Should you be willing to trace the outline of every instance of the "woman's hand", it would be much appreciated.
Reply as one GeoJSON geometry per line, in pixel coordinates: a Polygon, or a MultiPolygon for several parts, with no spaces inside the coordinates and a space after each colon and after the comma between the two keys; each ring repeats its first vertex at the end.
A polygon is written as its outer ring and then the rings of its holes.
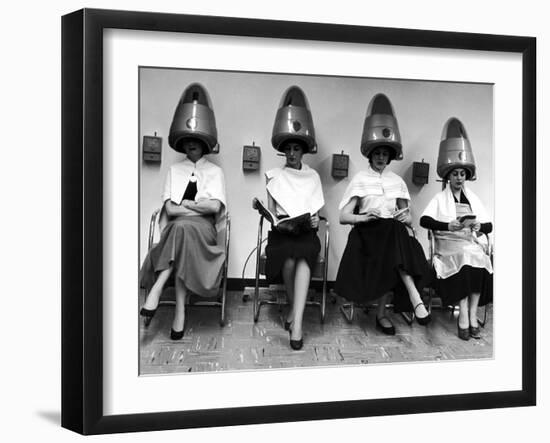
{"type": "Polygon", "coordinates": [[[191,209],[195,206],[195,201],[193,200],[184,200],[181,202],[181,206],[186,208],[191,209]]]}
{"type": "Polygon", "coordinates": [[[310,216],[310,224],[313,229],[317,229],[318,228],[320,219],[319,220],[319,216],[316,212],[316,214],[310,216]]]}
{"type": "Polygon", "coordinates": [[[381,212],[377,209],[371,209],[366,212],[367,213],[356,215],[355,218],[354,224],[365,223],[373,220],[379,218],[381,212]]]}
{"type": "Polygon", "coordinates": [[[463,229],[463,224],[461,223],[457,220],[454,220],[448,223],[448,227],[449,231],[458,231],[462,229],[463,229]]]}
{"type": "Polygon", "coordinates": [[[481,223],[477,221],[475,221],[471,223],[469,227],[470,227],[471,231],[476,232],[478,232],[479,231],[481,227],[481,223]]]}
{"type": "Polygon", "coordinates": [[[405,224],[410,225],[412,222],[412,218],[410,214],[410,211],[404,211],[396,216],[395,219],[405,224]]]}

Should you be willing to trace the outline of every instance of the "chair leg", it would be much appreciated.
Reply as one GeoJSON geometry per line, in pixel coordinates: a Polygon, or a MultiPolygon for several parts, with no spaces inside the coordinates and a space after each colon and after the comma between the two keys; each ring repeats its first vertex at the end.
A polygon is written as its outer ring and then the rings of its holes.
{"type": "Polygon", "coordinates": [[[220,321],[220,325],[221,327],[225,326],[226,308],[226,292],[227,294],[226,287],[226,283],[227,279],[225,277],[224,280],[222,289],[221,310],[220,321]]]}
{"type": "Polygon", "coordinates": [[[259,257],[256,269],[255,283],[253,297],[253,315],[254,323],[258,321],[260,307],[261,305],[259,301],[259,257]]]}
{"type": "Polygon", "coordinates": [[[412,325],[414,318],[414,313],[410,314],[406,312],[401,312],[401,315],[405,321],[409,326],[412,325]]]}
{"type": "Polygon", "coordinates": [[[488,304],[484,306],[484,309],[483,320],[480,320],[478,316],[478,323],[484,328],[487,321],[487,317],[488,313],[487,314],[488,305],[488,304]]]}
{"type": "Polygon", "coordinates": [[[254,323],[258,321],[260,307],[259,300],[259,287],[257,282],[256,285],[254,289],[253,304],[253,315],[254,323]]]}
{"type": "Polygon", "coordinates": [[[351,303],[346,303],[340,306],[340,310],[348,323],[352,323],[354,316],[354,304],[353,302],[351,303]]]}
{"type": "Polygon", "coordinates": [[[433,288],[429,288],[427,292],[428,294],[428,302],[427,307],[428,313],[430,313],[431,315],[432,307],[432,303],[434,295],[435,290],[434,292],[433,288]]]}
{"type": "Polygon", "coordinates": [[[326,287],[326,279],[324,282],[323,280],[322,297],[320,307],[320,322],[323,324],[325,320],[326,312],[326,298],[327,294],[326,287]]]}

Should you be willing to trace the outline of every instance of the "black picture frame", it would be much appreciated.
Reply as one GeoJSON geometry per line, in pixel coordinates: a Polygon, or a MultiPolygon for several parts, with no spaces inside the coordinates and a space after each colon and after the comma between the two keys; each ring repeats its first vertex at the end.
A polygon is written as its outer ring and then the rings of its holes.
{"type": "Polygon", "coordinates": [[[328,419],[475,409],[527,406],[536,405],[536,38],[526,37],[462,33],[234,18],[154,13],[83,9],[62,17],[62,426],[83,434],[94,434],[328,419]],[[434,48],[446,48],[517,53],[522,55],[522,159],[523,163],[522,252],[522,389],[513,391],[314,403],[106,416],[103,411],[102,265],[103,261],[103,174],[102,123],[103,89],[103,31],[109,28],[119,29],[326,41],[434,48]]]}

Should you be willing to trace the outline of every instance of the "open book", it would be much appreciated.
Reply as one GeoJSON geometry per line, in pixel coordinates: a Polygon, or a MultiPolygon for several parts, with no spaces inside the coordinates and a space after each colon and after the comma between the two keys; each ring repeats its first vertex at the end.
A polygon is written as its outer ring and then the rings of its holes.
{"type": "Polygon", "coordinates": [[[473,214],[467,214],[459,217],[457,217],[457,219],[460,223],[464,223],[464,222],[469,220],[474,221],[476,220],[476,216],[473,214]]]}
{"type": "Polygon", "coordinates": [[[310,231],[312,229],[310,219],[311,218],[309,213],[305,213],[297,216],[278,219],[267,207],[262,201],[255,197],[252,202],[252,206],[264,217],[271,223],[273,227],[281,232],[290,234],[297,235],[310,231]]]}
{"type": "Polygon", "coordinates": [[[464,228],[470,228],[472,224],[476,223],[476,216],[473,214],[466,214],[457,217],[457,221],[458,221],[463,224],[464,228]]]}

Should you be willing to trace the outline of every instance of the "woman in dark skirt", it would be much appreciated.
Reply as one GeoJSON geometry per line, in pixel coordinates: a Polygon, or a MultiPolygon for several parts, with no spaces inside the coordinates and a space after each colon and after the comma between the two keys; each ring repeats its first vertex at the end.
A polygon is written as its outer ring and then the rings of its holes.
{"type": "Polygon", "coordinates": [[[459,305],[459,315],[457,321],[458,336],[464,340],[481,338],[477,317],[477,308],[492,301],[492,266],[486,243],[481,235],[491,233],[493,228],[482,203],[475,193],[465,186],[465,181],[476,179],[476,169],[472,151],[464,126],[457,118],[450,118],[445,125],[438,158],[438,174],[450,185],[431,199],[420,220],[421,226],[433,231],[435,246],[433,265],[437,275],[435,289],[445,305],[459,305]]]}
{"type": "Polygon", "coordinates": [[[341,224],[353,225],[339,266],[336,282],[336,292],[348,300],[364,304],[378,300],[376,327],[389,336],[395,334],[395,329],[385,309],[392,292],[394,296],[394,306],[398,311],[412,310],[419,324],[426,325],[431,321],[431,317],[421,299],[420,290],[431,281],[431,271],[421,247],[417,240],[409,235],[406,225],[410,225],[411,217],[408,205],[410,198],[406,184],[398,175],[386,169],[391,160],[402,158],[402,149],[399,132],[391,103],[385,95],[379,94],[372,99],[367,113],[360,152],[370,161],[367,169],[356,174],[350,183],[339,206],[341,224]]]}
{"type": "Polygon", "coordinates": [[[296,233],[280,229],[274,226],[268,235],[266,273],[267,280],[271,283],[284,283],[290,305],[284,327],[290,331],[290,344],[292,349],[299,350],[303,345],[302,322],[312,270],[315,265],[320,249],[320,242],[316,233],[319,222],[318,212],[324,204],[324,200],[320,178],[317,172],[301,161],[304,153],[316,153],[316,147],[312,120],[308,104],[304,94],[300,88],[293,86],[284,93],[275,121],[272,140],[273,147],[283,153],[286,159],[284,167],[272,169],[266,172],[268,203],[269,210],[279,219],[309,214],[308,226],[296,233]]]}
{"type": "Polygon", "coordinates": [[[186,297],[189,291],[203,297],[216,297],[220,283],[225,255],[224,247],[217,244],[217,226],[223,225],[226,203],[224,177],[221,169],[204,158],[205,153],[217,152],[217,135],[214,117],[209,97],[201,85],[193,84],[185,90],[178,105],[170,130],[169,143],[172,148],[187,155],[185,159],[171,166],[167,175],[162,199],[163,205],[161,220],[165,224],[159,242],[149,252],[140,271],[140,286],[149,290],[145,302],[140,311],[140,315],[150,319],[155,315],[163,287],[169,278],[173,277],[175,282],[176,308],[171,330],[171,338],[176,341],[184,336],[185,307],[186,297]],[[195,124],[189,124],[190,119],[195,119],[195,124]]]}

